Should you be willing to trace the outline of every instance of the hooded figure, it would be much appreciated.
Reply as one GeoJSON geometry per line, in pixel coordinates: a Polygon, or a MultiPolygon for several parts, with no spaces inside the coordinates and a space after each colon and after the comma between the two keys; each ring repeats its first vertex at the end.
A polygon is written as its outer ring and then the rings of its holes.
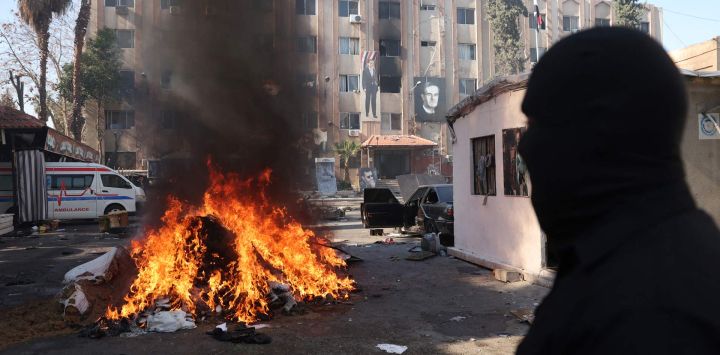
{"type": "Polygon", "coordinates": [[[547,236],[549,257],[558,263],[558,271],[553,288],[537,310],[535,322],[518,349],[518,354],[720,354],[720,308],[716,305],[720,292],[720,232],[712,219],[696,207],[685,180],[680,144],[686,116],[687,98],[683,79],[673,62],[657,42],[641,32],[629,29],[602,27],[581,32],[558,42],[542,57],[531,75],[522,108],[528,119],[528,128],[519,145],[519,150],[526,163],[532,183],[532,202],[541,226],[547,236]]]}

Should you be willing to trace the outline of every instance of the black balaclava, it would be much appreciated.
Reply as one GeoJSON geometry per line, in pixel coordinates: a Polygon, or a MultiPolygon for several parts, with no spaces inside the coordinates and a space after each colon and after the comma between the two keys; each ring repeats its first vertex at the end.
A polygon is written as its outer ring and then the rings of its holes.
{"type": "Polygon", "coordinates": [[[548,238],[548,251],[551,255],[582,236],[583,232],[629,199],[669,188],[686,186],[679,147],[685,120],[687,98],[683,80],[678,70],[661,45],[645,34],[632,29],[604,27],[584,31],[561,40],[544,55],[533,70],[521,109],[528,117],[528,130],[521,139],[519,152],[526,161],[532,184],[532,202],[541,226],[548,238]]]}

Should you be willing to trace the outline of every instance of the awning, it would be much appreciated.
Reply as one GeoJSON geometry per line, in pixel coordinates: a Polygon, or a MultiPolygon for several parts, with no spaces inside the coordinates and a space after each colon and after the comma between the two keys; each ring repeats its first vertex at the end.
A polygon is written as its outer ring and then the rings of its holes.
{"type": "Polygon", "coordinates": [[[420,148],[437,146],[437,143],[433,142],[433,141],[412,135],[371,135],[361,146],[364,148],[420,148]]]}

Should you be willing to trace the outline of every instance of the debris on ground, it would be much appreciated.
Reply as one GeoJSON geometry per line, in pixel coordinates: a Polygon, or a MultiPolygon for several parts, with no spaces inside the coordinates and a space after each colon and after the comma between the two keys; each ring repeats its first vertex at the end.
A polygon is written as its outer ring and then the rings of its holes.
{"type": "Polygon", "coordinates": [[[435,253],[428,251],[419,251],[421,252],[416,252],[407,256],[405,259],[407,260],[414,261],[420,261],[425,260],[432,257],[436,255],[435,253]]]}
{"type": "Polygon", "coordinates": [[[399,245],[406,244],[406,242],[398,242],[396,241],[392,238],[385,238],[387,239],[377,241],[373,244],[393,245],[399,245]]]}
{"type": "Polygon", "coordinates": [[[459,322],[467,318],[468,317],[460,316],[455,316],[450,319],[450,321],[459,322]]]}
{"type": "Polygon", "coordinates": [[[213,330],[205,333],[220,341],[236,343],[257,344],[269,344],[273,340],[267,335],[262,333],[258,333],[255,331],[256,327],[248,327],[242,324],[240,324],[235,330],[229,331],[223,329],[219,327],[214,328],[213,330]]]}
{"type": "Polygon", "coordinates": [[[392,344],[378,344],[376,347],[388,353],[395,354],[402,354],[409,348],[406,346],[404,346],[392,344]]]}
{"type": "Polygon", "coordinates": [[[493,272],[495,278],[499,281],[509,283],[523,281],[523,276],[520,272],[503,269],[494,269],[493,272]]]}
{"type": "Polygon", "coordinates": [[[175,310],[173,311],[161,311],[149,316],[147,319],[147,330],[151,332],[174,332],[181,329],[192,329],[196,328],[195,322],[190,315],[181,310],[175,310]]]}
{"type": "Polygon", "coordinates": [[[527,308],[523,309],[511,310],[510,313],[517,318],[522,322],[524,322],[528,324],[532,324],[534,320],[534,310],[529,308],[527,308]]]}

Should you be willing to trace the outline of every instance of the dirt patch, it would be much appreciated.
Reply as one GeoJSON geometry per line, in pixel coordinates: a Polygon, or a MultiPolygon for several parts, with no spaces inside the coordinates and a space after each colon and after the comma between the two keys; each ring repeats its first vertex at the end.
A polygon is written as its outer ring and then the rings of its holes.
{"type": "Polygon", "coordinates": [[[3,319],[0,323],[0,350],[14,344],[32,339],[74,333],[73,329],[66,325],[62,316],[62,305],[54,298],[35,301],[22,305],[9,308],[0,309],[3,319]]]}

